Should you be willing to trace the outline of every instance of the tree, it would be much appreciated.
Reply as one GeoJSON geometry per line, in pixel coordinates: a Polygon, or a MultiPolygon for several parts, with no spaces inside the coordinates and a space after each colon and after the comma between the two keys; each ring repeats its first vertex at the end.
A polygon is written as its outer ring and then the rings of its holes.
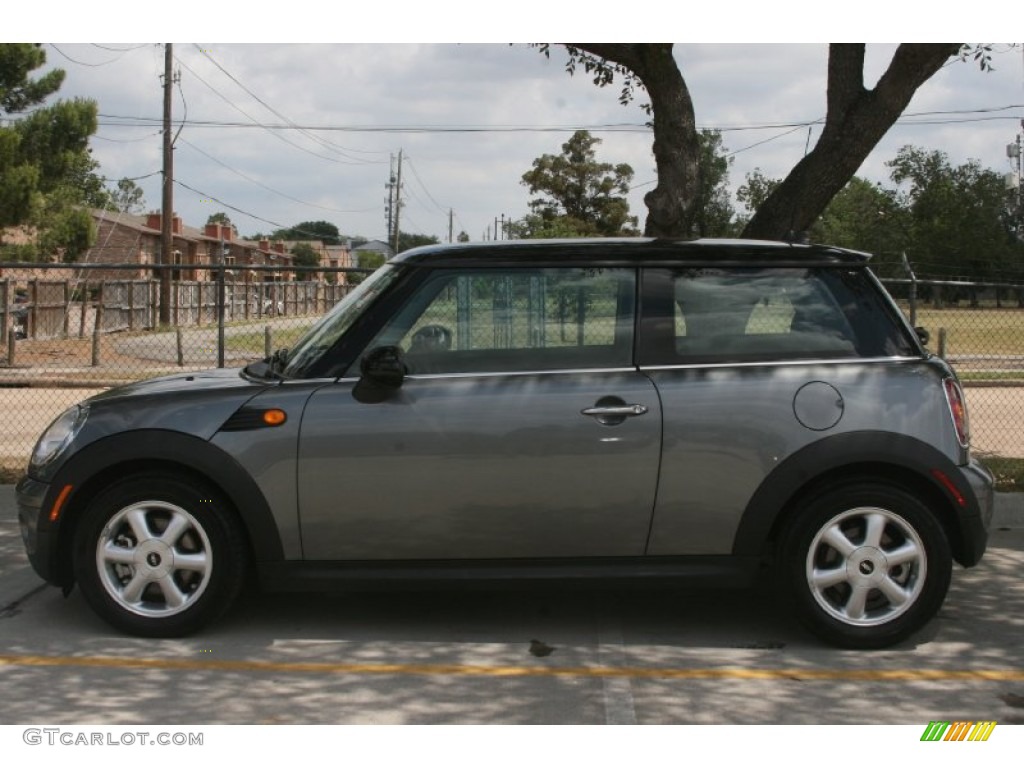
{"type": "Polygon", "coordinates": [[[699,237],[723,237],[734,233],[734,221],[736,213],[730,192],[728,172],[733,159],[727,154],[719,131],[703,130],[698,133],[700,149],[700,167],[702,171],[702,181],[698,193],[694,225],[694,234],[699,237]]]}
{"type": "Polygon", "coordinates": [[[885,249],[894,255],[905,248],[905,239],[902,234],[899,207],[895,202],[893,192],[862,178],[854,176],[832,200],[822,215],[811,227],[812,240],[842,247],[871,252],[879,256],[885,249]]]}
{"type": "Polygon", "coordinates": [[[125,213],[137,214],[145,210],[145,202],[143,190],[132,180],[127,178],[122,178],[117,184],[116,190],[110,194],[110,203],[115,210],[125,213]]]}
{"type": "Polygon", "coordinates": [[[912,262],[928,274],[944,277],[968,276],[973,279],[997,278],[1001,266],[1019,263],[1022,247],[1015,234],[1012,201],[1000,174],[990,169],[983,169],[975,159],[958,166],[952,166],[946,153],[907,146],[901,149],[896,158],[888,163],[892,179],[898,186],[898,204],[904,209],[908,236],[907,250],[912,262]]]}
{"type": "Polygon", "coordinates": [[[221,211],[211,214],[208,218],[206,224],[218,224],[230,227],[236,235],[238,231],[226,212],[221,211]]]}
{"type": "MultiPolygon", "coordinates": [[[[386,262],[386,255],[375,251],[360,251],[357,255],[357,267],[363,269],[376,269],[381,266],[386,262]]],[[[366,278],[367,273],[347,272],[347,282],[354,285],[362,282],[366,278]]]]}
{"type": "Polygon", "coordinates": [[[742,203],[749,214],[744,221],[744,225],[758,208],[769,198],[782,181],[765,176],[758,167],[746,175],[746,182],[737,189],[737,199],[742,203]]]}
{"type": "Polygon", "coordinates": [[[294,257],[293,262],[296,266],[318,266],[320,262],[320,257],[316,250],[307,242],[299,242],[291,249],[291,253],[294,257]]]}
{"type": "Polygon", "coordinates": [[[440,242],[437,237],[423,234],[416,234],[400,232],[398,240],[398,252],[425,245],[437,244],[440,242]]]}
{"type": "Polygon", "coordinates": [[[562,147],[561,155],[546,154],[533,161],[532,169],[523,174],[522,183],[529,188],[531,194],[543,194],[529,202],[534,218],[527,217],[529,236],[547,236],[547,230],[566,231],[578,236],[587,235],[611,236],[635,233],[637,218],[630,216],[626,195],[633,177],[633,169],[627,164],[614,165],[597,161],[595,147],[602,141],[583,130],[576,132],[562,147]]]}
{"type": "Polygon", "coordinates": [[[35,107],[31,113],[21,118],[4,117],[5,125],[0,127],[0,227],[28,224],[36,233],[38,247],[44,255],[60,254],[64,259],[73,259],[95,241],[95,226],[87,213],[70,210],[76,206],[91,205],[102,199],[102,180],[94,174],[96,164],[89,155],[88,142],[97,129],[97,108],[95,102],[87,100],[58,101],[50,106],[39,106],[58,90],[64,79],[64,71],[54,70],[34,80],[29,73],[45,64],[45,53],[38,44],[0,44],[0,113],[11,115],[35,107]]]}
{"type": "MultiPolygon", "coordinates": [[[[815,146],[759,206],[745,226],[743,236],[776,240],[810,228],[831,200],[849,180],[906,107],[916,90],[949,60],[965,49],[958,43],[917,44],[900,43],[888,67],[872,90],[864,86],[865,44],[832,44],[829,48],[826,122],[815,146]]],[[[639,85],[649,95],[658,183],[644,198],[649,211],[644,233],[655,236],[689,236],[695,229],[704,177],[693,101],[687,84],[673,56],[673,43],[631,44],[565,43],[570,74],[581,66],[601,87],[614,83],[617,77],[624,82],[619,101],[628,102],[639,85]]],[[[979,59],[984,70],[987,60],[983,50],[979,59]]],[[[539,46],[546,55],[551,51],[547,44],[539,46]]]]}
{"type": "Polygon", "coordinates": [[[327,245],[340,245],[344,239],[335,225],[325,221],[311,221],[309,222],[302,222],[292,227],[277,230],[273,234],[273,239],[288,240],[318,240],[327,245]]]}

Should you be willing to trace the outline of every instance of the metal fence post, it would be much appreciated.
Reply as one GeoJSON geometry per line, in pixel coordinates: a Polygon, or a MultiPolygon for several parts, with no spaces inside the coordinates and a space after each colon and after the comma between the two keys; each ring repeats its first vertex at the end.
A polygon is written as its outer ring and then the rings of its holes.
{"type": "Polygon", "coordinates": [[[92,350],[91,363],[92,367],[97,367],[100,363],[100,347],[101,331],[103,322],[104,296],[105,281],[101,281],[99,289],[98,299],[96,308],[92,344],[92,350]]]}
{"type": "Polygon", "coordinates": [[[908,297],[909,304],[910,322],[912,327],[916,327],[917,299],[917,278],[910,264],[905,251],[901,255],[904,268],[910,279],[908,297]]]}
{"type": "Polygon", "coordinates": [[[225,268],[223,251],[222,247],[219,262],[219,267],[217,271],[217,296],[218,318],[217,341],[217,368],[225,368],[225,268]]]}

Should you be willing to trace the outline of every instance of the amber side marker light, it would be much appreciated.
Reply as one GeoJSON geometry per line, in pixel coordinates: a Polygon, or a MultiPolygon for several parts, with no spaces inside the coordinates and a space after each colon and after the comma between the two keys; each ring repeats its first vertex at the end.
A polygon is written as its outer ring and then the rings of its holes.
{"type": "Polygon", "coordinates": [[[265,425],[273,427],[283,425],[287,419],[287,415],[282,409],[270,409],[263,412],[262,419],[265,425]]]}
{"type": "Polygon", "coordinates": [[[60,515],[61,510],[72,490],[73,486],[69,484],[64,486],[53,505],[49,514],[49,521],[52,523],[57,521],[60,515]]]}

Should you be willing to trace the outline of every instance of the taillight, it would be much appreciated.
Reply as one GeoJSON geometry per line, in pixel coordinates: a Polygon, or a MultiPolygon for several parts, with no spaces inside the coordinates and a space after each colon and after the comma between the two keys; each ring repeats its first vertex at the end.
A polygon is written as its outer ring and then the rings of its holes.
{"type": "Polygon", "coordinates": [[[943,382],[946,398],[959,443],[964,447],[968,447],[970,436],[969,420],[963,392],[958,382],[952,378],[946,378],[943,382]]]}

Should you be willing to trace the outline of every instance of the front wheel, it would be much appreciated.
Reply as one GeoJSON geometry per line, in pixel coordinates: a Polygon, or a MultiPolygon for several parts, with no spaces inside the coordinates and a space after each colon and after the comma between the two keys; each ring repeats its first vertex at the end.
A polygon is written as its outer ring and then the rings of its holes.
{"type": "Polygon", "coordinates": [[[925,625],[936,614],[944,599],[951,580],[952,560],[948,540],[936,517],[919,499],[903,489],[875,483],[864,482],[833,488],[808,501],[789,525],[784,542],[782,568],[799,617],[808,628],[827,641],[840,646],[855,648],[880,648],[899,642],[925,625]]]}
{"type": "Polygon", "coordinates": [[[131,634],[153,637],[170,637],[188,635],[219,616],[230,605],[241,587],[245,569],[245,546],[232,510],[220,494],[203,484],[171,474],[133,476],[100,493],[88,507],[77,531],[74,552],[75,575],[86,600],[97,613],[116,628],[131,634]]]}

